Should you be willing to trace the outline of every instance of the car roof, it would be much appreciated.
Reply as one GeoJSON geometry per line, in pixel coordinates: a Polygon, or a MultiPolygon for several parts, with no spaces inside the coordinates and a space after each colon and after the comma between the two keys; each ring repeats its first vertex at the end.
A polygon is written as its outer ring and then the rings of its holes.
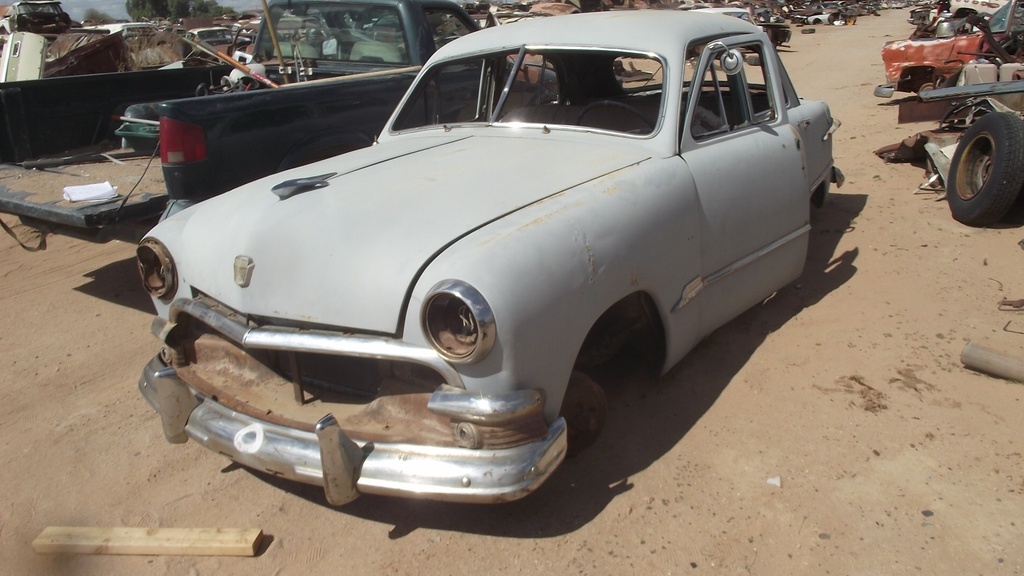
{"type": "Polygon", "coordinates": [[[150,29],[155,31],[159,29],[155,24],[141,22],[132,22],[128,23],[116,23],[101,25],[82,26],[79,30],[106,32],[112,34],[129,29],[150,29]]]}
{"type": "Polygon", "coordinates": [[[704,13],[728,14],[739,13],[749,13],[746,7],[723,7],[702,6],[691,9],[695,12],[704,13]]]}
{"type": "Polygon", "coordinates": [[[762,32],[759,28],[750,23],[735,17],[698,11],[658,10],[629,10],[553,16],[529,19],[514,23],[488,28],[460,38],[440,48],[436,55],[439,59],[480,52],[504,49],[513,49],[524,44],[535,46],[595,47],[660,53],[671,59],[678,60],[684,59],[687,39],[714,37],[762,32]]]}

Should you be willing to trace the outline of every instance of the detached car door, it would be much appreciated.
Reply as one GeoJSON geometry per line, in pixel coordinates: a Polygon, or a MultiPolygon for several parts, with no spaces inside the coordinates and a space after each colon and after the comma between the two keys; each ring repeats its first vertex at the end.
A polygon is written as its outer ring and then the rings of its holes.
{"type": "Polygon", "coordinates": [[[694,180],[701,209],[701,277],[687,288],[701,294],[701,331],[706,334],[799,276],[805,259],[809,227],[809,193],[801,159],[802,138],[798,130],[789,123],[778,65],[771,48],[760,42],[760,35],[752,34],[714,41],[688,49],[686,112],[681,138],[681,154],[694,180]]]}

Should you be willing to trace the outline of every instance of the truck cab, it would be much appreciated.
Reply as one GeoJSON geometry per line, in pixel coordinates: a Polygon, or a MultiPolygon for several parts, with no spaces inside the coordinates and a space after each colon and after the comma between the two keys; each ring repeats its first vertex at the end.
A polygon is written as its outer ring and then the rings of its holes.
{"type": "Polygon", "coordinates": [[[456,38],[474,31],[477,27],[470,17],[454,3],[446,0],[432,0],[411,2],[404,0],[361,0],[357,2],[333,0],[308,0],[300,2],[276,2],[271,4],[269,22],[261,26],[254,43],[252,60],[267,65],[273,75],[275,65],[281,75],[293,72],[300,81],[308,76],[350,74],[390,67],[422,65],[436,49],[456,38]]]}

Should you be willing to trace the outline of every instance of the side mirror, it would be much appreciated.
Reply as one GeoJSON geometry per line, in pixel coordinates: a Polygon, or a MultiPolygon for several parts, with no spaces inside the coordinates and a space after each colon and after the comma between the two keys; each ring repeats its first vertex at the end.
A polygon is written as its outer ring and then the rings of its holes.
{"type": "Polygon", "coordinates": [[[730,49],[724,53],[719,57],[719,63],[722,70],[729,76],[735,75],[743,69],[744,59],[738,50],[734,49],[730,49]]]}

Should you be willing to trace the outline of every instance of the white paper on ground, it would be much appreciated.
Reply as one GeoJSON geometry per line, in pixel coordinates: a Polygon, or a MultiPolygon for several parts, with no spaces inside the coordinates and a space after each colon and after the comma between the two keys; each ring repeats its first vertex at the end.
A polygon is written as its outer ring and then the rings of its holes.
{"type": "Polygon", "coordinates": [[[73,202],[94,201],[111,199],[117,197],[116,187],[110,185],[109,181],[101,183],[82,185],[64,187],[64,198],[69,201],[73,202]]]}

